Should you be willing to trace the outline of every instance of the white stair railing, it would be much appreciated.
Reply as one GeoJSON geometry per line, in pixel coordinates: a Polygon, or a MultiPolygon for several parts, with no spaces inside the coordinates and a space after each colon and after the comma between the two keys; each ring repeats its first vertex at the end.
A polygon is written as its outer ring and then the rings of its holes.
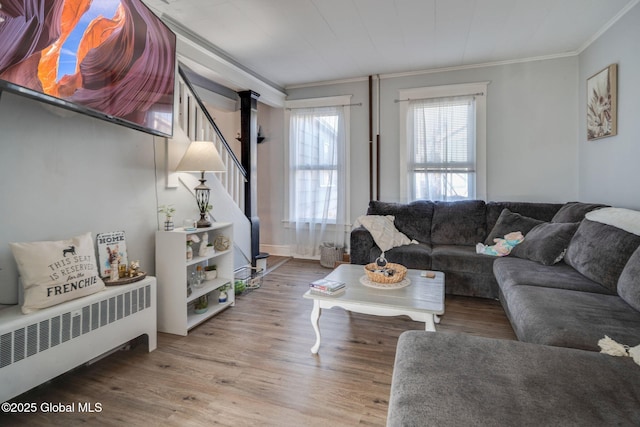
{"type": "MultiPolygon", "coordinates": [[[[198,140],[208,140],[214,143],[226,168],[226,173],[212,175],[207,182],[211,189],[211,201],[214,206],[226,206],[216,211],[215,221],[230,222],[234,224],[234,267],[246,266],[251,261],[251,225],[244,213],[245,184],[247,175],[245,170],[224,138],[219,129],[189,82],[183,71],[179,67],[178,84],[177,90],[179,98],[177,124],[191,141],[198,140]]],[[[194,176],[193,182],[182,182],[190,192],[196,184],[194,176]]]]}
{"type": "Polygon", "coordinates": [[[218,176],[223,187],[240,209],[244,211],[246,172],[217,127],[217,126],[183,74],[181,69],[178,78],[179,105],[178,124],[192,141],[197,140],[203,140],[212,141],[220,154],[227,172],[218,176]]]}

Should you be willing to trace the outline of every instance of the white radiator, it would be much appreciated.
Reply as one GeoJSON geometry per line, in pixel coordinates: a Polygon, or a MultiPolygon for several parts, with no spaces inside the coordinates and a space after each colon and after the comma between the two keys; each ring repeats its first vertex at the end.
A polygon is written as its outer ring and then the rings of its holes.
{"type": "Polygon", "coordinates": [[[114,349],[143,334],[148,336],[148,350],[153,351],[157,345],[156,294],[156,279],[148,276],[141,281],[126,285],[108,287],[100,292],[25,315],[15,306],[0,310],[0,402],[3,402],[114,349]]]}

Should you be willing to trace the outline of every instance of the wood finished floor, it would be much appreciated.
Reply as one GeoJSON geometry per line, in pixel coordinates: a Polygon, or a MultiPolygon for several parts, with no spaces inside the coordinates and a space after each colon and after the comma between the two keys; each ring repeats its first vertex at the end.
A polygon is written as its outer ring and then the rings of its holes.
{"type": "MultiPolygon", "coordinates": [[[[148,353],[144,343],[128,351],[119,351],[91,365],[79,368],[16,398],[13,402],[76,403],[76,413],[0,414],[0,426],[64,426],[84,424],[110,426],[324,426],[385,425],[397,338],[404,330],[424,328],[424,324],[402,317],[385,318],[349,313],[341,309],[325,310],[319,322],[323,338],[319,355],[309,353],[316,339],[309,319],[312,302],[301,298],[310,282],[329,273],[318,262],[290,260],[265,276],[262,288],[239,298],[236,305],[191,331],[187,337],[159,333],[157,350],[148,353]],[[101,403],[101,413],[78,413],[78,402],[101,403]]],[[[515,336],[499,303],[491,300],[448,296],[439,331],[511,339],[515,336]]]]}

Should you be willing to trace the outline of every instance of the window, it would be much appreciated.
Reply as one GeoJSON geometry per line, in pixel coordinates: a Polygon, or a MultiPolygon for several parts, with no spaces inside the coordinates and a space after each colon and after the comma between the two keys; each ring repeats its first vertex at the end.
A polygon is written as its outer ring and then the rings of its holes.
{"type": "Polygon", "coordinates": [[[444,98],[410,101],[408,121],[409,168],[409,177],[410,194],[413,199],[447,200],[471,199],[475,198],[475,100],[473,96],[464,97],[444,98]]]}
{"type": "Polygon", "coordinates": [[[315,256],[320,243],[327,241],[339,245],[344,245],[344,232],[348,217],[348,174],[349,110],[350,96],[291,101],[287,102],[286,115],[289,147],[288,152],[288,222],[295,230],[292,240],[295,254],[305,256],[315,256]]]}
{"type": "Polygon", "coordinates": [[[485,109],[484,96],[486,89],[486,84],[481,87],[469,85],[461,85],[416,89],[410,91],[401,91],[401,119],[405,126],[401,138],[403,148],[402,167],[405,187],[403,191],[409,201],[420,199],[437,200],[458,200],[484,198],[484,150],[485,109]]]}
{"type": "Polygon", "coordinates": [[[339,172],[339,167],[344,161],[341,151],[344,144],[343,138],[344,117],[339,107],[321,107],[315,108],[298,109],[291,112],[290,121],[290,149],[291,203],[290,210],[293,219],[305,222],[323,220],[335,224],[338,214],[338,190],[340,186],[344,186],[343,179],[339,172]]]}

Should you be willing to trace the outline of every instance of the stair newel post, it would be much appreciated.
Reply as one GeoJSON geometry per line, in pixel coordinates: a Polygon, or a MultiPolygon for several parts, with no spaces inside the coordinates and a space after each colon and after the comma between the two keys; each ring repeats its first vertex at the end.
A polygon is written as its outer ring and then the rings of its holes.
{"type": "Polygon", "coordinates": [[[244,197],[245,203],[244,207],[245,213],[251,224],[251,260],[252,266],[256,267],[256,259],[259,254],[259,219],[257,209],[257,146],[258,134],[257,111],[257,101],[260,95],[257,93],[250,90],[238,92],[241,102],[241,133],[240,137],[241,145],[241,162],[247,174],[246,177],[244,197]]]}

